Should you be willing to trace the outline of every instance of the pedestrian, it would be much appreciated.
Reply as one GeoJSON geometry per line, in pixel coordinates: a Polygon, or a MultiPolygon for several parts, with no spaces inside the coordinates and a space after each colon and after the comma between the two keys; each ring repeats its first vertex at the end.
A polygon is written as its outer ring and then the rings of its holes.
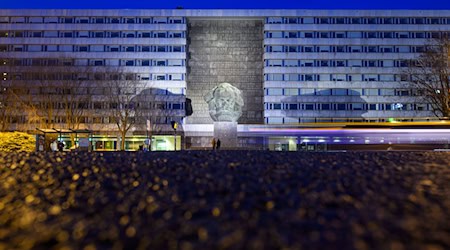
{"type": "Polygon", "coordinates": [[[56,139],[55,141],[53,141],[50,145],[50,147],[51,151],[55,152],[58,151],[58,143],[56,139]]]}
{"type": "Polygon", "coordinates": [[[212,146],[212,149],[215,150],[216,148],[216,141],[214,137],[211,142],[212,146]]]}
{"type": "Polygon", "coordinates": [[[64,145],[62,141],[60,141],[57,143],[57,147],[60,152],[62,152],[64,148],[64,145]]]}
{"type": "Polygon", "coordinates": [[[219,150],[220,149],[221,143],[220,139],[218,139],[216,145],[216,149],[219,150]]]}

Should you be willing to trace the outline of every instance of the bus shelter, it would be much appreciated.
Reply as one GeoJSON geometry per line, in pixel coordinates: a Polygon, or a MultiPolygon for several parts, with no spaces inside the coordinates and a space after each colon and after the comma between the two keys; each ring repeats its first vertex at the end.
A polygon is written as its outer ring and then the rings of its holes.
{"type": "Polygon", "coordinates": [[[52,151],[51,147],[51,143],[58,141],[64,142],[66,149],[74,149],[84,151],[91,151],[92,131],[87,129],[59,129],[53,128],[49,129],[35,128],[38,132],[36,135],[36,151],[52,151]],[[73,138],[74,145],[71,144],[73,138]]]}

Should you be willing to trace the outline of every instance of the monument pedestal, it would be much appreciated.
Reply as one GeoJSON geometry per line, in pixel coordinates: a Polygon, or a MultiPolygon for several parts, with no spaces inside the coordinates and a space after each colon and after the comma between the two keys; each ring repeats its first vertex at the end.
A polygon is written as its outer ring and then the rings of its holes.
{"type": "Polygon", "coordinates": [[[221,148],[232,149],[234,149],[238,147],[237,126],[237,122],[236,122],[217,121],[219,122],[214,122],[214,137],[216,140],[216,142],[219,138],[221,142],[221,148]]]}

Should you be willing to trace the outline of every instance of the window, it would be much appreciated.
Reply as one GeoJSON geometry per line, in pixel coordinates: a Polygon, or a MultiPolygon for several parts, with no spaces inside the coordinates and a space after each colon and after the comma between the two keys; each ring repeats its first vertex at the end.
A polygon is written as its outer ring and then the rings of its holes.
{"type": "Polygon", "coordinates": [[[170,66],[183,66],[183,60],[181,59],[169,59],[167,65],[170,66]]]}
{"type": "Polygon", "coordinates": [[[288,88],[284,89],[284,95],[287,96],[297,96],[298,94],[298,89],[296,88],[288,88]]]}
{"type": "Polygon", "coordinates": [[[384,24],[393,24],[393,18],[384,18],[383,21],[384,24]]]}
{"type": "Polygon", "coordinates": [[[166,38],[167,36],[166,32],[157,32],[156,35],[157,38],[166,38]]]}
{"type": "Polygon", "coordinates": [[[424,32],[416,32],[415,34],[415,38],[426,38],[426,36],[424,32]]]}
{"type": "Polygon", "coordinates": [[[329,33],[327,32],[320,32],[319,35],[320,33],[320,38],[329,38],[329,33]]]}
{"type": "Polygon", "coordinates": [[[174,24],[178,23],[179,24],[183,23],[183,18],[181,17],[172,17],[174,18],[169,18],[169,22],[172,23],[176,23],[174,24]]]}
{"type": "Polygon", "coordinates": [[[400,18],[399,21],[400,24],[409,24],[409,19],[407,18],[400,18]]]}
{"type": "Polygon", "coordinates": [[[368,24],[377,24],[377,18],[368,18],[367,21],[368,24]]]}
{"type": "Polygon", "coordinates": [[[315,89],[300,89],[300,95],[310,96],[314,96],[315,94],[315,89]]]}
{"type": "Polygon", "coordinates": [[[288,109],[291,110],[298,110],[298,104],[288,104],[288,109]]]}
{"type": "Polygon", "coordinates": [[[120,32],[111,32],[111,38],[116,38],[120,37],[120,32]]]}
{"type": "Polygon", "coordinates": [[[368,38],[377,38],[377,32],[368,32],[367,35],[368,38]]]}
{"type": "Polygon", "coordinates": [[[297,46],[288,46],[288,52],[297,52],[298,50],[297,46]]]}
{"type": "Polygon", "coordinates": [[[270,81],[282,81],[283,79],[283,74],[267,74],[267,80],[270,81]]]}
{"type": "Polygon", "coordinates": [[[329,19],[327,18],[320,18],[319,21],[320,24],[329,24],[329,19]]]}
{"type": "Polygon", "coordinates": [[[347,95],[347,89],[332,89],[332,95],[340,96],[344,96],[347,95]]]}
{"type": "Polygon", "coordinates": [[[290,24],[294,24],[298,23],[298,19],[296,18],[288,18],[288,23],[290,24]]]}
{"type": "Polygon", "coordinates": [[[320,109],[323,110],[330,110],[330,104],[326,103],[322,103],[321,105],[320,103],[320,109]]]}
{"type": "Polygon", "coordinates": [[[284,62],[284,66],[287,67],[297,67],[298,65],[298,61],[296,60],[285,60],[284,62]]]}
{"type": "Polygon", "coordinates": [[[336,38],[345,38],[346,37],[345,32],[336,32],[335,35],[336,38]]]}
{"type": "Polygon", "coordinates": [[[132,60],[126,60],[125,63],[126,66],[134,66],[134,61],[132,60]]]}
{"type": "Polygon", "coordinates": [[[414,20],[415,24],[425,24],[425,19],[423,18],[415,18],[414,20]]]}
{"type": "Polygon", "coordinates": [[[94,66],[103,66],[103,64],[104,64],[102,60],[95,60],[94,62],[94,66]]]}
{"type": "Polygon", "coordinates": [[[275,31],[277,32],[269,32],[268,34],[270,39],[271,38],[282,38],[283,36],[283,32],[279,31],[275,31]]]}
{"type": "Polygon", "coordinates": [[[281,67],[282,65],[282,60],[268,60],[268,62],[269,66],[274,67],[281,67]]]}
{"type": "Polygon", "coordinates": [[[58,31],[44,31],[44,37],[58,37],[58,31]]]}
{"type": "Polygon", "coordinates": [[[104,23],[104,18],[100,17],[98,17],[94,19],[94,22],[97,23],[104,23]]]}
{"type": "Polygon", "coordinates": [[[298,37],[297,32],[288,32],[288,37],[291,38],[297,38],[298,37]]]}
{"type": "Polygon", "coordinates": [[[314,104],[304,104],[304,110],[314,110],[314,104]]]}
{"type": "Polygon", "coordinates": [[[336,24],[345,24],[345,18],[341,17],[343,18],[336,18],[336,24]]]}
{"type": "Polygon", "coordinates": [[[163,23],[167,23],[167,17],[154,17],[153,19],[153,23],[159,23],[157,24],[163,23]]]}
{"type": "Polygon", "coordinates": [[[156,75],[155,78],[155,80],[166,80],[166,79],[165,75],[156,75]]]}
{"type": "Polygon", "coordinates": [[[312,46],[305,46],[304,48],[304,52],[314,52],[314,47],[312,46]]]}
{"type": "Polygon", "coordinates": [[[173,46],[173,52],[182,52],[182,48],[184,47],[180,46],[173,46]]]}
{"type": "Polygon", "coordinates": [[[431,18],[430,20],[430,24],[439,24],[439,18],[431,18]]]}
{"type": "Polygon", "coordinates": [[[337,60],[339,61],[336,61],[336,66],[339,67],[345,67],[345,61],[341,60],[337,60]]]}
{"type": "Polygon", "coordinates": [[[29,22],[32,23],[43,23],[43,17],[29,17],[29,22]]]}
{"type": "Polygon", "coordinates": [[[314,24],[314,18],[312,17],[307,17],[303,18],[303,24],[314,24]]]}
{"type": "Polygon", "coordinates": [[[304,35],[305,38],[314,38],[314,33],[312,32],[305,32],[304,35]]]}
{"type": "Polygon", "coordinates": [[[281,96],[282,94],[282,89],[280,88],[268,88],[267,91],[267,95],[274,96],[281,96]]]}
{"type": "Polygon", "coordinates": [[[337,110],[346,110],[346,104],[342,104],[340,103],[335,106],[337,106],[337,110]]]}
{"type": "Polygon", "coordinates": [[[351,23],[354,24],[361,24],[361,18],[351,18],[351,23]]]}

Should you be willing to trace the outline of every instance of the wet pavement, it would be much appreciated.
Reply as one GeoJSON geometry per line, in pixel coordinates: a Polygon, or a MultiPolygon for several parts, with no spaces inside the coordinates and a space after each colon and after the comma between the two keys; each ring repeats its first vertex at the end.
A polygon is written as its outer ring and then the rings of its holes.
{"type": "Polygon", "coordinates": [[[182,152],[60,153],[0,153],[0,249],[249,249],[450,249],[450,152],[367,152],[321,153],[246,151],[186,151],[182,152]]]}

